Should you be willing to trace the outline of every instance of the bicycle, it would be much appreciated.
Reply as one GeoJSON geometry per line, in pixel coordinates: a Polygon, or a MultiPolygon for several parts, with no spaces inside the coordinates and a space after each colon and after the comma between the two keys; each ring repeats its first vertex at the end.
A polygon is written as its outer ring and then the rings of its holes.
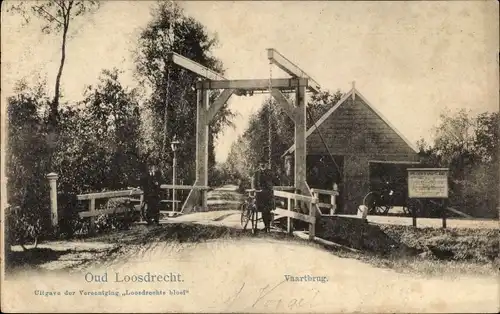
{"type": "MultiPolygon", "coordinates": [[[[249,220],[251,223],[252,233],[255,234],[257,230],[257,222],[258,216],[257,218],[258,212],[257,210],[255,196],[249,194],[245,200],[240,206],[241,215],[240,219],[243,230],[246,230],[249,220]]],[[[247,192],[256,192],[258,191],[252,190],[247,190],[247,192]]]]}
{"type": "MultiPolygon", "coordinates": [[[[255,196],[253,195],[249,195],[246,199],[240,206],[241,216],[240,218],[243,229],[245,231],[248,225],[248,222],[251,222],[252,234],[258,233],[257,232],[258,221],[263,221],[263,219],[258,217],[259,212],[257,208],[255,196]]],[[[271,210],[270,224],[274,221],[274,212],[271,210]]],[[[262,191],[260,190],[246,190],[246,192],[253,192],[257,193],[262,191]]],[[[269,231],[271,230],[266,230],[269,231]]]]}

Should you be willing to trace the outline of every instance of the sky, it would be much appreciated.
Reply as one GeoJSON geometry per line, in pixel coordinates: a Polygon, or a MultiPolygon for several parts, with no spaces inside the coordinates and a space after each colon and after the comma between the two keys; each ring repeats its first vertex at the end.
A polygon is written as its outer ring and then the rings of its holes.
{"type": "MultiPolygon", "coordinates": [[[[348,92],[354,80],[358,90],[406,137],[414,143],[421,138],[430,139],[432,127],[437,123],[439,115],[444,109],[457,110],[463,107],[474,114],[486,111],[499,111],[499,72],[498,5],[496,1],[398,2],[277,1],[273,2],[188,1],[180,3],[186,14],[200,21],[210,33],[217,36],[220,45],[213,52],[223,63],[226,70],[225,77],[232,79],[269,79],[270,69],[265,48],[274,48],[301,68],[326,90],[348,92]]],[[[139,32],[151,18],[150,13],[151,1],[104,1],[99,11],[86,19],[77,21],[72,26],[63,76],[63,91],[66,100],[80,100],[86,85],[95,84],[102,69],[118,68],[125,71],[122,81],[127,86],[134,87],[132,54],[139,32]]],[[[23,27],[20,18],[2,11],[1,57],[2,65],[2,105],[11,93],[15,82],[23,77],[30,78],[42,75],[52,87],[60,58],[60,37],[41,34],[38,22],[23,27]]],[[[231,144],[247,128],[249,116],[258,110],[267,95],[257,95],[252,97],[231,97],[229,107],[239,115],[234,119],[235,129],[227,128],[216,144],[216,159],[221,162],[227,157],[231,144]]],[[[272,78],[289,77],[277,67],[272,67],[272,78]]]]}

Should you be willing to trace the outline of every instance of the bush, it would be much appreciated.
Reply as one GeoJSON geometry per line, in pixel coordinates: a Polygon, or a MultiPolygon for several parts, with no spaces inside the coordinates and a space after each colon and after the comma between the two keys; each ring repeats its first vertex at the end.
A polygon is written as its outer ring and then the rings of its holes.
{"type": "Polygon", "coordinates": [[[110,209],[117,212],[113,214],[100,215],[96,218],[95,225],[97,232],[103,232],[111,230],[128,230],[134,221],[138,219],[140,214],[136,211],[133,210],[133,204],[131,203],[129,198],[114,198],[109,200],[105,205],[100,208],[105,209],[110,209]]]}
{"type": "Polygon", "coordinates": [[[36,247],[38,243],[38,240],[41,234],[42,227],[41,220],[33,214],[29,215],[29,211],[23,211],[20,206],[8,206],[5,212],[5,218],[6,222],[5,227],[6,239],[5,243],[8,248],[6,249],[10,250],[10,246],[19,245],[26,251],[25,245],[31,243],[36,247]]]}
{"type": "Polygon", "coordinates": [[[89,227],[89,222],[88,218],[80,218],[78,214],[82,211],[84,211],[83,204],[77,200],[75,193],[66,193],[58,195],[59,223],[59,228],[58,233],[60,237],[65,238],[71,238],[77,235],[84,235],[88,233],[89,227]]]}

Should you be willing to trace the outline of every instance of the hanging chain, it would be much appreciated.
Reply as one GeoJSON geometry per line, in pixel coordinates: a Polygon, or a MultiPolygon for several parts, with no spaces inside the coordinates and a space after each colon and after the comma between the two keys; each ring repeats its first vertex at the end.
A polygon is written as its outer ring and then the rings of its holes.
{"type": "Polygon", "coordinates": [[[269,169],[271,169],[272,163],[272,117],[273,113],[272,98],[273,100],[272,93],[272,62],[270,59],[269,66],[269,101],[268,106],[269,104],[268,113],[268,165],[269,169]]]}
{"type": "Polygon", "coordinates": [[[167,123],[168,116],[168,112],[170,93],[170,69],[167,69],[167,79],[165,101],[164,117],[163,138],[162,148],[163,158],[166,158],[166,146],[168,135],[167,137],[168,125],[168,121],[167,123]]]}
{"type": "MultiPolygon", "coordinates": [[[[170,68],[169,64],[165,64],[165,69],[167,72],[167,79],[166,77],[167,82],[165,100],[164,123],[163,132],[163,139],[161,155],[158,157],[162,158],[162,164],[166,160],[167,154],[166,150],[167,142],[168,134],[167,136],[168,128],[168,121],[167,123],[168,115],[168,110],[170,97],[171,81],[170,68]]],[[[175,17],[172,22],[169,26],[167,37],[168,42],[170,50],[173,50],[173,46],[175,38],[174,27],[175,21],[175,17]]]]}
{"type": "Polygon", "coordinates": [[[270,59],[269,66],[269,87],[268,85],[270,95],[270,99],[272,99],[272,94],[271,96],[272,90],[272,62],[270,59]]]}

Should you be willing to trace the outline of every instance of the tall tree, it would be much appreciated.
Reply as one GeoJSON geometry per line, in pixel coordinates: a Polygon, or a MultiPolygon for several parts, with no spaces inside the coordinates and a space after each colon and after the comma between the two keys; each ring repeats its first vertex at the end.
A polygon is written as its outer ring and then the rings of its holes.
{"type": "Polygon", "coordinates": [[[311,95],[307,110],[308,110],[307,121],[307,128],[312,127],[323,114],[324,114],[342,98],[343,94],[339,89],[334,93],[324,90],[323,90],[311,95]]]}
{"type": "Polygon", "coordinates": [[[422,140],[418,142],[420,149],[420,154],[428,165],[438,167],[446,167],[450,169],[450,200],[451,204],[476,217],[494,217],[499,214],[496,209],[498,205],[499,166],[498,161],[498,133],[499,117],[498,113],[482,113],[475,117],[465,110],[454,112],[447,111],[440,115],[440,123],[434,128],[435,132],[433,142],[429,144],[422,140]]]}
{"type": "Polygon", "coordinates": [[[22,15],[26,23],[29,23],[34,16],[42,21],[41,28],[42,32],[49,34],[55,33],[61,36],[61,57],[55,82],[54,96],[49,106],[49,111],[48,120],[49,124],[53,129],[57,126],[59,115],[58,109],[59,105],[61,81],[63,71],[66,59],[66,50],[69,30],[71,22],[76,18],[95,11],[99,8],[99,1],[95,0],[55,0],[43,1],[38,0],[34,1],[22,1],[13,3],[9,8],[10,11],[15,12],[22,15]]]}
{"type": "MultiPolygon", "coordinates": [[[[178,152],[178,159],[187,161],[179,165],[178,175],[192,182],[194,175],[194,167],[196,116],[196,92],[194,88],[197,81],[196,75],[175,65],[169,64],[167,58],[167,52],[175,52],[220,73],[223,72],[221,61],[212,55],[212,51],[216,46],[217,42],[216,38],[210,35],[202,24],[192,18],[185,15],[181,7],[173,2],[160,1],[154,4],[152,12],[153,18],[143,30],[139,37],[138,48],[136,52],[137,79],[152,92],[146,104],[152,120],[150,134],[155,151],[164,171],[169,167],[172,159],[168,144],[175,135],[182,143],[181,147],[178,152]]],[[[226,125],[230,124],[230,120],[233,115],[226,106],[219,111],[211,125],[209,136],[209,170],[215,165],[214,151],[214,140],[226,125]]],[[[212,99],[217,95],[211,94],[212,99]]]]}
{"type": "Polygon", "coordinates": [[[129,90],[120,83],[120,72],[116,69],[102,71],[98,81],[94,86],[87,86],[82,102],[68,106],[61,106],[57,146],[54,151],[51,170],[59,174],[58,188],[66,194],[94,192],[104,189],[119,189],[136,184],[139,168],[138,161],[140,137],[140,125],[139,104],[136,89],[129,90]]]}
{"type": "Polygon", "coordinates": [[[483,113],[477,116],[477,126],[475,130],[475,134],[474,147],[475,151],[481,156],[483,161],[490,162],[494,164],[498,164],[498,160],[499,156],[498,154],[499,140],[499,127],[500,117],[499,112],[495,112],[491,113],[483,113]]]}

